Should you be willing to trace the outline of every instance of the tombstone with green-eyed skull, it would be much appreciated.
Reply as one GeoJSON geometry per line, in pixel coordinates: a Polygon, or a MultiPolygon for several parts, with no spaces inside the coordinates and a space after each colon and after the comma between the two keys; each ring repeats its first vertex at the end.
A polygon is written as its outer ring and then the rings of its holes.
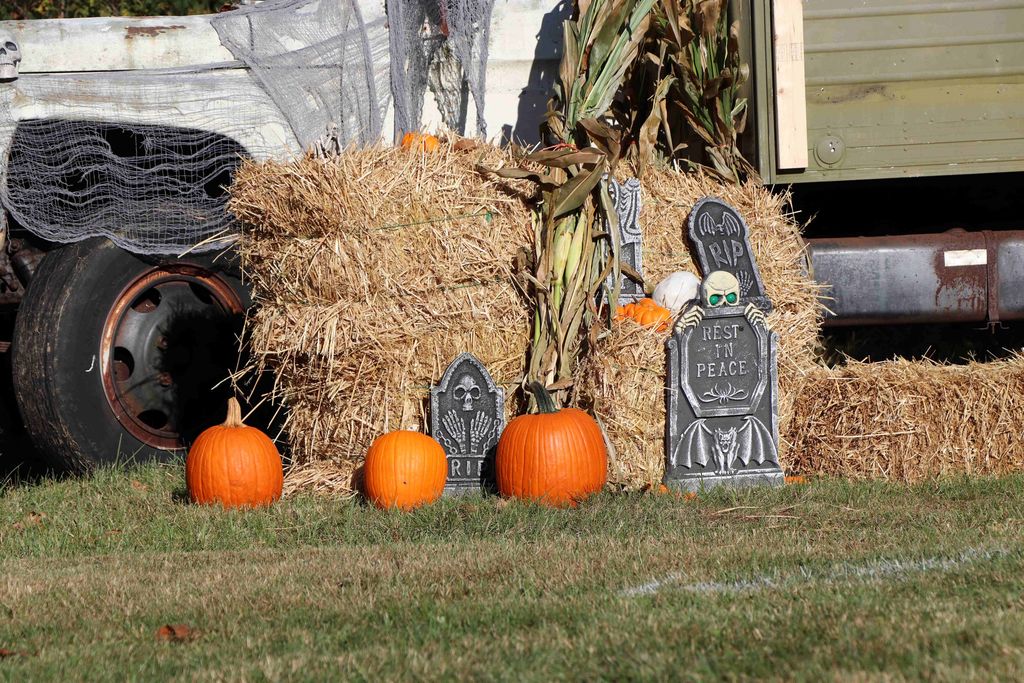
{"type": "MultiPolygon", "coordinates": [[[[700,303],[690,307],[677,323],[676,328],[698,325],[703,317],[705,308],[725,307],[737,306],[740,302],[740,286],[736,276],[726,271],[714,271],[705,278],[701,285],[701,294],[700,303]]],[[[744,315],[754,324],[766,325],[764,313],[752,303],[747,303],[743,310],[744,315]]]]}
{"type": "Polygon", "coordinates": [[[768,328],[764,311],[743,296],[737,277],[727,271],[713,271],[701,283],[701,297],[681,316],[667,345],[668,421],[666,433],[666,484],[686,491],[720,485],[741,486],[782,484],[783,474],[778,462],[777,363],[777,335],[768,328]]]}

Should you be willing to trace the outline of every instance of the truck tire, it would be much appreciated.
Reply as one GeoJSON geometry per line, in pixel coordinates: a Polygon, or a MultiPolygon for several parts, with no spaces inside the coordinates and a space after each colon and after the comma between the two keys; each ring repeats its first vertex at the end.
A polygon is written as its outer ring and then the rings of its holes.
{"type": "Polygon", "coordinates": [[[127,252],[99,237],[59,247],[46,255],[33,277],[20,306],[14,329],[12,359],[15,395],[28,433],[46,465],[60,471],[84,472],[102,463],[176,459],[201,430],[222,420],[231,388],[224,380],[237,364],[237,341],[249,299],[231,259],[198,256],[179,259],[148,259],[127,252]]]}

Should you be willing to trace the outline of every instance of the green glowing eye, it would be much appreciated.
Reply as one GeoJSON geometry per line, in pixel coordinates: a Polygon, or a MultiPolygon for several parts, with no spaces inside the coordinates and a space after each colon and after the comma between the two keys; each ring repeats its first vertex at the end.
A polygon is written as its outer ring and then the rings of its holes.
{"type": "Polygon", "coordinates": [[[718,305],[722,299],[722,295],[714,294],[709,297],[710,304],[714,305],[718,305]]]}
{"type": "Polygon", "coordinates": [[[738,296],[734,293],[730,293],[726,295],[726,299],[728,303],[732,304],[736,303],[738,296]]]}

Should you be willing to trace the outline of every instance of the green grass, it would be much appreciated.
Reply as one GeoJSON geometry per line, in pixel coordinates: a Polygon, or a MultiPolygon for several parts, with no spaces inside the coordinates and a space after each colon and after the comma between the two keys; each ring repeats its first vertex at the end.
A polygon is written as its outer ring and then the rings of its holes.
{"type": "Polygon", "coordinates": [[[105,470],[85,479],[0,488],[0,648],[21,653],[0,658],[0,680],[259,680],[422,679],[588,680],[771,679],[780,680],[1019,679],[1024,675],[1024,477],[959,480],[918,487],[822,482],[780,490],[709,494],[689,503],[670,496],[604,495],[574,510],[552,510],[482,498],[442,502],[413,513],[381,512],[358,503],[300,496],[263,511],[225,511],[185,503],[181,468],[151,466],[134,470],[105,470]],[[184,622],[199,632],[191,643],[158,641],[157,628],[184,622]]]}

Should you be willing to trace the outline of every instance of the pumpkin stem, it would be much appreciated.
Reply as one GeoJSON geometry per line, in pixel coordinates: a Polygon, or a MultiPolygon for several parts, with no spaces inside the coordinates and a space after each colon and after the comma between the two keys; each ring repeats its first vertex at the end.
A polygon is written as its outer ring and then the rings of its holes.
{"type": "Polygon", "coordinates": [[[543,414],[550,414],[557,413],[558,409],[555,404],[550,394],[540,382],[533,381],[528,385],[531,392],[535,397],[537,401],[539,412],[543,414]]]}
{"type": "Polygon", "coordinates": [[[223,425],[226,427],[238,427],[243,426],[240,404],[238,402],[235,397],[232,396],[228,401],[227,417],[223,425]]]}

